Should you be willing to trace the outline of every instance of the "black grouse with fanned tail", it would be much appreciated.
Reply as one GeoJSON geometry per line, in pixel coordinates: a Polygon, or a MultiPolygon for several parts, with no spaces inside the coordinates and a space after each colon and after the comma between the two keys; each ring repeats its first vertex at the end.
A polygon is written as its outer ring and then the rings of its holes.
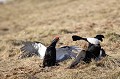
{"type": "MultiPolygon", "coordinates": [[[[72,36],[73,41],[82,40],[84,40],[88,42],[89,43],[88,47],[86,51],[86,54],[83,60],[84,61],[87,63],[88,63],[92,60],[91,59],[99,60],[101,57],[105,57],[106,56],[105,51],[101,48],[100,41],[103,41],[104,36],[102,35],[96,35],[95,37],[91,38],[83,38],[79,36],[75,35],[72,36]]],[[[71,68],[76,65],[77,65],[81,57],[80,56],[78,53],[79,56],[77,56],[74,62],[73,61],[70,67],[71,68]],[[74,65],[74,63],[75,63],[75,64],[74,65]]],[[[81,53],[81,52],[80,51],[80,53],[81,53]]]]}
{"type": "Polygon", "coordinates": [[[47,67],[46,66],[48,67],[53,66],[56,64],[56,50],[55,46],[56,48],[56,44],[59,40],[59,37],[56,37],[52,42],[50,45],[50,46],[47,47],[43,61],[43,67],[47,67]]]}
{"type": "Polygon", "coordinates": [[[95,37],[91,38],[83,38],[79,36],[75,35],[72,36],[73,41],[80,40],[84,40],[88,42],[89,44],[88,48],[86,52],[86,55],[84,61],[86,62],[90,62],[92,57],[93,59],[94,57],[94,59],[98,57],[99,57],[101,48],[100,41],[102,42],[104,37],[103,35],[96,35],[95,37]]]}
{"type": "Polygon", "coordinates": [[[72,36],[73,41],[82,40],[84,40],[91,44],[100,44],[100,40],[102,43],[104,36],[102,35],[96,35],[95,37],[91,38],[85,38],[75,35],[72,36]]]}

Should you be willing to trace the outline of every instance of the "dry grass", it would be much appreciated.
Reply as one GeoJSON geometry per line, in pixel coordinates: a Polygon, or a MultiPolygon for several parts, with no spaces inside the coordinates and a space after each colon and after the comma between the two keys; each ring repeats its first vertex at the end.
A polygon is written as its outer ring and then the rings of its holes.
{"type": "Polygon", "coordinates": [[[11,1],[5,4],[0,4],[0,79],[51,79],[49,78],[56,79],[110,79],[120,79],[120,5],[120,1],[118,0],[64,0],[9,0],[11,1]],[[89,64],[80,63],[75,69],[66,69],[68,65],[72,62],[72,60],[68,60],[60,63],[60,66],[48,68],[44,69],[38,66],[43,62],[38,58],[40,57],[35,56],[28,58],[22,59],[18,59],[19,54],[21,53],[19,48],[21,47],[21,41],[27,41],[25,40],[35,41],[39,41],[45,44],[45,45],[49,45],[49,44],[54,37],[55,36],[59,36],[61,37],[59,42],[56,47],[58,47],[62,45],[76,45],[80,47],[85,48],[86,47],[86,43],[82,41],[73,42],[71,38],[71,36],[76,34],[85,37],[93,37],[97,34],[101,34],[105,35],[105,39],[102,43],[102,47],[104,48],[106,52],[109,56],[98,62],[94,62],[94,61],[89,64]]]}

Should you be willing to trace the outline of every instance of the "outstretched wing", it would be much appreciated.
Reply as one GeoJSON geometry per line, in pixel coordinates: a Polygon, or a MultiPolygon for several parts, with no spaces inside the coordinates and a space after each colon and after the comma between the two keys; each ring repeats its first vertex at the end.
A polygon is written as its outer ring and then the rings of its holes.
{"type": "Polygon", "coordinates": [[[75,60],[72,62],[68,68],[72,68],[77,65],[80,61],[84,59],[86,54],[84,50],[80,50],[82,51],[78,53],[75,60]]]}
{"type": "MultiPolygon", "coordinates": [[[[26,41],[28,42],[23,42],[23,46],[19,49],[23,52],[19,57],[19,58],[28,57],[30,57],[34,55],[39,55],[39,57],[41,53],[42,54],[41,50],[42,51],[43,50],[47,50],[42,48],[45,47],[43,48],[47,48],[39,42],[34,42],[26,41]]],[[[43,54],[44,53],[45,53],[44,51],[43,54]]]]}
{"type": "Polygon", "coordinates": [[[24,46],[20,48],[22,52],[26,52],[38,54],[38,51],[37,44],[33,42],[23,42],[24,46]]]}
{"type": "Polygon", "coordinates": [[[75,46],[64,46],[60,48],[57,48],[56,51],[56,59],[59,63],[59,61],[63,61],[70,58],[76,58],[77,52],[78,54],[81,50],[79,47],[75,46]]]}

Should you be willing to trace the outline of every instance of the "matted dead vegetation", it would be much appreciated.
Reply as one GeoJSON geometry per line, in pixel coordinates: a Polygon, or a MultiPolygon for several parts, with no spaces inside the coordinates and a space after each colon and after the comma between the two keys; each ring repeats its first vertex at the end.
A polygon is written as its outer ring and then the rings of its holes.
{"type": "Polygon", "coordinates": [[[0,4],[0,79],[120,79],[120,5],[120,1],[118,0],[64,0],[11,0],[5,4],[0,4]],[[40,60],[38,56],[29,57],[29,58],[18,59],[19,54],[21,53],[20,48],[22,46],[21,42],[24,41],[39,41],[48,46],[53,38],[56,36],[60,36],[60,40],[57,45],[57,47],[61,46],[70,45],[76,45],[82,48],[86,48],[86,42],[82,41],[73,42],[71,38],[72,35],[78,35],[84,37],[93,37],[97,34],[103,34],[105,37],[104,41],[101,44],[102,46],[105,50],[108,55],[109,56],[98,62],[93,61],[89,64],[85,64],[84,62],[79,63],[74,69],[67,69],[68,65],[73,61],[71,60],[67,60],[63,62],[60,63],[60,66],[56,66],[48,68],[41,68],[42,60],[40,60]]]}

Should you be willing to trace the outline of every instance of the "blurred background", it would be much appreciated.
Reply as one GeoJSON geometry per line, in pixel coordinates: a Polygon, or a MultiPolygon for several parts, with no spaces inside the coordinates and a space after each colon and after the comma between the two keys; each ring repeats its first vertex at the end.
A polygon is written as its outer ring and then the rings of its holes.
{"type": "Polygon", "coordinates": [[[118,62],[120,58],[120,0],[66,0],[0,0],[0,79],[8,79],[6,78],[13,79],[46,79],[53,78],[57,79],[59,78],[66,79],[87,78],[96,79],[100,78],[107,79],[119,79],[120,77],[120,61],[118,62]],[[104,41],[101,44],[102,46],[105,50],[107,54],[111,56],[111,58],[106,59],[98,64],[94,62],[88,65],[82,65],[80,64],[77,68],[72,70],[68,69],[65,69],[70,63],[73,60],[66,61],[61,63],[61,66],[51,68],[47,70],[45,70],[39,67],[42,61],[37,56],[28,58],[20,59],[18,59],[19,54],[21,53],[20,49],[22,40],[23,41],[37,41],[41,42],[47,46],[49,45],[52,40],[55,36],[60,36],[60,40],[58,44],[57,43],[57,47],[68,45],[75,45],[85,49],[86,45],[86,42],[82,41],[73,42],[71,38],[72,35],[78,35],[84,37],[93,37],[97,35],[95,34],[103,34],[105,37],[104,41]]]}

